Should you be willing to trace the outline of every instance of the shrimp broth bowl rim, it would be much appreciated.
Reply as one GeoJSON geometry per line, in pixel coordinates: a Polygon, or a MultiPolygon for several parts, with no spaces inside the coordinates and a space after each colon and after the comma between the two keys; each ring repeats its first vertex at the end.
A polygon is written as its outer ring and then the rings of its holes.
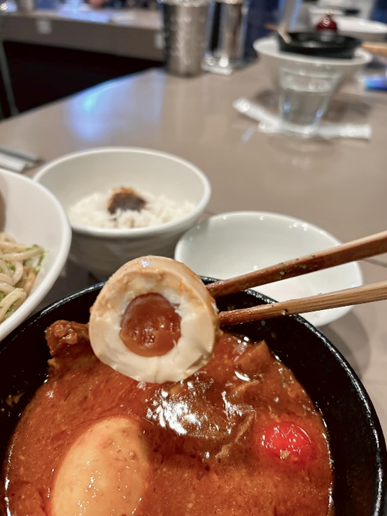
{"type": "MultiPolygon", "coordinates": [[[[33,185],[32,187],[41,192],[49,201],[54,207],[58,215],[60,223],[61,237],[56,256],[48,269],[42,278],[37,288],[33,289],[22,305],[18,307],[12,315],[1,323],[0,328],[0,342],[19,326],[44,299],[58,278],[67,260],[70,249],[72,237],[71,226],[66,211],[58,199],[48,188],[41,184],[33,181],[31,178],[3,170],[0,170],[0,176],[8,178],[8,182],[13,181],[33,185]]],[[[45,249],[45,253],[49,252],[49,249],[45,249]]]]}
{"type": "MultiPolygon", "coordinates": [[[[327,379],[337,367],[340,371],[340,378],[345,381],[346,388],[350,387],[351,395],[356,398],[356,406],[361,410],[352,410],[352,415],[356,418],[361,418],[361,424],[365,425],[370,441],[367,446],[372,448],[372,457],[368,460],[372,463],[373,479],[372,487],[366,491],[372,502],[372,516],[384,516],[387,506],[387,483],[386,479],[387,463],[386,445],[379,419],[372,402],[364,386],[346,359],[328,338],[319,330],[300,316],[290,316],[280,321],[287,320],[291,326],[308,340],[313,338],[313,354],[319,349],[325,358],[329,356],[329,367],[324,367],[322,373],[327,379]]],[[[74,293],[53,303],[30,317],[0,344],[0,361],[9,359],[13,365],[15,358],[12,354],[16,343],[24,348],[25,344],[19,342],[24,338],[24,342],[28,342],[27,335],[31,332],[42,332],[42,339],[32,345],[36,356],[36,350],[44,350],[43,356],[36,357],[37,363],[28,365],[34,375],[33,385],[30,384],[30,379],[18,372],[17,380],[26,383],[28,394],[22,398],[21,407],[16,407],[7,421],[7,427],[11,425],[11,436],[23,410],[40,385],[44,382],[46,375],[39,368],[43,363],[46,371],[48,352],[43,336],[44,328],[65,314],[66,317],[75,310],[79,313],[80,303],[82,307],[80,318],[84,318],[93,301],[103,286],[102,282],[74,293]]],[[[347,460],[341,453],[342,445],[331,431],[333,425],[327,424],[329,435],[337,441],[335,446],[339,453],[334,459],[336,466],[339,459],[341,472],[341,482],[344,478],[344,493],[335,489],[333,493],[334,501],[345,505],[345,514],[350,516],[351,504],[347,504],[348,495],[355,486],[347,483],[347,460]]],[[[254,304],[265,304],[273,302],[271,298],[255,291],[249,290],[230,295],[257,300],[254,304]]],[[[312,394],[310,384],[306,389],[316,407],[320,409],[320,401],[315,398],[325,397],[318,381],[309,375],[309,380],[315,383],[312,394]]],[[[330,394],[325,402],[326,408],[320,411],[326,421],[327,411],[332,412],[336,423],[341,416],[333,406],[334,397],[330,394]]],[[[297,351],[287,347],[279,358],[298,376],[293,370],[292,365],[288,364],[290,354],[296,355],[297,351]]],[[[356,448],[356,453],[350,457],[356,460],[356,467],[362,469],[370,463],[357,459],[359,455],[356,448]]],[[[256,323],[249,323],[245,331],[257,329],[256,323]]],[[[357,440],[362,439],[364,430],[356,430],[355,435],[359,433],[357,440]]],[[[212,278],[200,277],[206,283],[217,281],[212,278]]],[[[2,454],[5,444],[0,442],[2,454]]],[[[227,305],[229,296],[225,296],[224,301],[227,305]]],[[[336,387],[331,382],[333,395],[336,387]]],[[[347,440],[350,444],[353,439],[350,435],[347,440]]],[[[306,350],[310,348],[311,343],[307,342],[306,350]]],[[[311,358],[307,356],[305,361],[310,362],[311,358]]],[[[370,504],[369,497],[365,503],[370,504]]],[[[276,351],[270,347],[276,356],[276,351]]]]}
{"type": "MultiPolygon", "coordinates": [[[[164,233],[173,233],[178,230],[184,228],[189,221],[194,221],[202,214],[209,202],[211,197],[212,191],[211,183],[205,173],[198,167],[189,161],[170,153],[156,150],[138,147],[102,147],[104,148],[91,149],[70,153],[56,159],[41,168],[38,173],[34,176],[33,180],[40,183],[42,178],[49,174],[56,166],[83,156],[102,154],[126,153],[130,154],[135,153],[165,158],[182,165],[188,169],[198,179],[201,184],[203,191],[200,199],[189,212],[168,222],[153,226],[134,228],[103,228],[70,222],[73,231],[84,236],[92,238],[121,239],[119,238],[132,239],[136,239],[142,237],[158,236],[164,233]]],[[[63,207],[65,211],[68,216],[67,210],[63,207]]]]}
{"type": "MultiPolygon", "coordinates": [[[[242,211],[236,211],[224,212],[210,216],[194,225],[181,236],[176,245],[174,254],[174,258],[192,267],[191,260],[187,260],[195,254],[198,255],[204,247],[200,246],[195,250],[194,242],[195,236],[200,235],[203,225],[209,224],[213,223],[213,229],[208,229],[207,240],[212,232],[216,234],[221,226],[229,220],[237,221],[241,219],[243,227],[243,221],[247,219],[259,219],[263,222],[278,222],[285,224],[297,225],[306,228],[319,235],[328,241],[327,249],[335,247],[344,243],[335,236],[326,230],[312,223],[294,216],[274,212],[253,210],[246,210],[242,211]],[[191,243],[191,248],[186,247],[187,243],[191,243]]],[[[320,321],[310,323],[316,326],[321,327],[331,323],[336,320],[346,315],[352,310],[353,306],[346,306],[328,310],[321,314],[320,321]]],[[[350,265],[352,268],[352,282],[346,288],[362,286],[364,282],[363,273],[359,261],[353,261],[341,266],[350,265]]],[[[314,253],[311,250],[310,252],[297,254],[294,258],[298,258],[314,253]]],[[[195,272],[206,275],[206,271],[200,270],[195,272]]],[[[252,270],[240,271],[239,274],[252,272],[252,270]]],[[[222,279],[233,276],[232,273],[222,279]]],[[[256,291],[260,291],[258,286],[256,291]]],[[[271,265],[275,265],[274,261],[271,265]]]]}
{"type": "MultiPolygon", "coordinates": [[[[183,248],[184,244],[189,238],[193,234],[200,231],[201,224],[202,225],[209,221],[216,223],[219,221],[225,221],[229,218],[242,219],[246,217],[254,217],[271,219],[294,224],[305,226],[326,238],[332,242],[332,247],[345,243],[341,241],[330,232],[308,221],[290,215],[267,211],[249,210],[224,212],[210,216],[202,221],[199,222],[191,228],[186,231],[180,238],[175,249],[175,259],[182,260],[184,252],[183,248]]],[[[358,260],[351,262],[356,268],[358,282],[357,282],[355,286],[361,286],[363,283],[363,274],[358,260]]]]}

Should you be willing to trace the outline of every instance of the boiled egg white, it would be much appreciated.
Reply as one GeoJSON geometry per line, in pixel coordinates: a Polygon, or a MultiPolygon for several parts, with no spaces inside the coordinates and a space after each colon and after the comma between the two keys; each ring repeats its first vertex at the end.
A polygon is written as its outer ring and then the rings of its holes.
{"type": "Polygon", "coordinates": [[[107,516],[133,514],[141,502],[143,492],[147,484],[150,467],[148,446],[139,423],[134,419],[119,416],[108,418],[95,423],[78,437],[70,448],[59,468],[56,472],[50,498],[50,509],[49,513],[53,516],[107,516]]]}
{"type": "Polygon", "coordinates": [[[220,332],[216,304],[201,280],[185,265],[169,258],[154,256],[146,256],[128,262],[112,275],[99,294],[93,306],[89,323],[89,333],[91,345],[96,356],[103,362],[121,373],[138,381],[152,382],[179,381],[191,375],[208,362],[211,357],[220,332]],[[169,351],[159,356],[141,356],[128,348],[120,336],[124,315],[130,303],[135,299],[146,294],[160,294],[173,306],[180,319],[180,337],[169,351]]]}

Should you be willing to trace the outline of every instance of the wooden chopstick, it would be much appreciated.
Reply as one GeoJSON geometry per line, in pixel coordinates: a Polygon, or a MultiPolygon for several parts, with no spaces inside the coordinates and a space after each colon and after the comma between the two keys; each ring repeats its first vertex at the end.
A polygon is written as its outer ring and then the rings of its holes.
{"type": "Polygon", "coordinates": [[[266,319],[327,309],[360,304],[387,299],[387,281],[364,286],[352,288],[344,290],[297,299],[270,304],[257,306],[249,308],[220,312],[218,315],[221,326],[232,325],[266,319]]]}
{"type": "Polygon", "coordinates": [[[353,241],[335,246],[331,248],[298,258],[289,260],[278,264],[232,278],[218,281],[207,285],[208,290],[214,298],[241,291],[250,288],[314,272],[377,255],[387,252],[387,231],[376,234],[353,241]]]}
{"type": "Polygon", "coordinates": [[[387,45],[386,43],[376,42],[369,42],[365,41],[361,45],[363,49],[372,53],[386,56],[387,54],[387,45]]]}

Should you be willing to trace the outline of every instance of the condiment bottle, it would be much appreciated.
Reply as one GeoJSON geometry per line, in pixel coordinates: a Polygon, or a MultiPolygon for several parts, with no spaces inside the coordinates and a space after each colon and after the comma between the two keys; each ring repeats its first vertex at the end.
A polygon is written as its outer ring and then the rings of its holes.
{"type": "Polygon", "coordinates": [[[328,13],[327,12],[320,22],[316,25],[316,29],[319,31],[324,31],[337,32],[338,29],[337,24],[332,17],[332,14],[328,13]]]}

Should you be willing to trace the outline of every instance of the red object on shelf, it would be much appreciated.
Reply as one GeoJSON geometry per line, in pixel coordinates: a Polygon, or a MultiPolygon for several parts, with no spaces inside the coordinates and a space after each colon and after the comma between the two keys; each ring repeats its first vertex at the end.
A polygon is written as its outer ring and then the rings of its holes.
{"type": "Polygon", "coordinates": [[[321,21],[316,25],[316,29],[320,31],[328,31],[337,32],[338,28],[337,24],[334,19],[333,19],[331,14],[327,13],[321,21]]]}

